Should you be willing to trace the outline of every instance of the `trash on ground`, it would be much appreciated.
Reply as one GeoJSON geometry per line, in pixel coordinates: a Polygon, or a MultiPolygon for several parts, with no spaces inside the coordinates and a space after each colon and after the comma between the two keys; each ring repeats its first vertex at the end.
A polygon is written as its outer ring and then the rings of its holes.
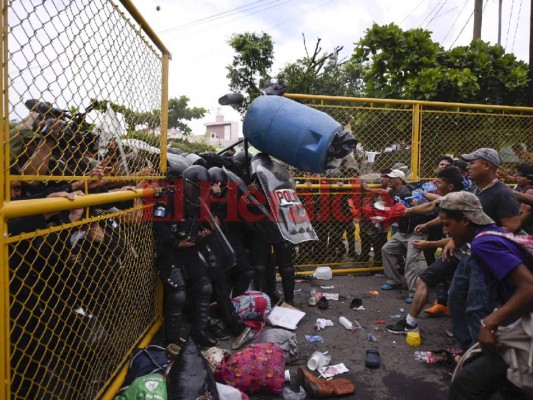
{"type": "Polygon", "coordinates": [[[332,271],[330,267],[317,267],[313,275],[316,279],[321,280],[331,280],[333,275],[332,276],[332,271]]]}
{"type": "Polygon", "coordinates": [[[365,307],[361,305],[361,306],[353,308],[352,309],[352,310],[357,311],[362,311],[366,310],[365,307]]]}
{"type": "Polygon", "coordinates": [[[411,332],[407,332],[406,339],[406,343],[411,346],[413,347],[417,347],[421,345],[421,337],[419,332],[417,331],[409,331],[411,332]]]}
{"type": "Polygon", "coordinates": [[[308,300],[308,304],[311,306],[316,306],[323,296],[322,292],[316,288],[313,288],[310,293],[310,296],[308,300]]]}
{"type": "Polygon", "coordinates": [[[316,320],[315,326],[315,330],[318,331],[325,329],[327,327],[334,326],[333,322],[331,320],[319,318],[319,319],[316,320]]]}
{"type": "Polygon", "coordinates": [[[372,291],[369,291],[369,294],[376,296],[379,295],[379,292],[374,290],[370,290],[372,291]]]}
{"type": "Polygon", "coordinates": [[[424,362],[429,364],[433,364],[441,362],[446,362],[448,361],[448,357],[446,353],[445,352],[441,353],[440,354],[429,351],[415,351],[415,360],[417,361],[424,362]]]}
{"type": "Polygon", "coordinates": [[[353,331],[357,332],[358,331],[363,331],[364,333],[364,329],[357,320],[354,320],[354,324],[353,322],[354,328],[353,326],[353,331]]]}
{"type": "Polygon", "coordinates": [[[355,309],[362,306],[362,299],[358,298],[353,298],[350,304],[350,308],[355,309]]]}
{"type": "Polygon", "coordinates": [[[351,330],[353,329],[353,325],[346,317],[342,316],[340,317],[339,318],[339,323],[347,329],[351,330]]]}
{"type": "Polygon", "coordinates": [[[349,372],[349,369],[342,363],[330,366],[328,366],[318,369],[322,377],[327,378],[331,377],[347,372],[349,372]]]}
{"type": "Polygon", "coordinates": [[[327,298],[326,297],[322,297],[319,301],[318,304],[318,308],[322,310],[325,310],[329,308],[329,302],[327,298]]]}
{"type": "Polygon", "coordinates": [[[299,352],[296,334],[294,332],[284,329],[272,328],[274,329],[268,329],[264,331],[256,342],[257,343],[269,342],[277,345],[285,351],[286,361],[288,363],[294,362],[299,357],[299,352]]]}
{"type": "Polygon", "coordinates": [[[389,318],[394,319],[398,319],[402,318],[402,316],[398,314],[394,315],[389,316],[389,318]]]}
{"type": "Polygon", "coordinates": [[[326,352],[314,351],[316,352],[313,352],[307,363],[307,366],[309,370],[313,371],[317,369],[317,368],[321,368],[325,367],[330,364],[331,359],[331,355],[326,352]]]}
{"type": "Polygon", "coordinates": [[[375,319],[374,324],[379,324],[377,325],[381,324],[383,324],[386,322],[383,320],[376,320],[375,319]]]}
{"type": "Polygon", "coordinates": [[[406,312],[405,311],[405,309],[403,308],[399,308],[399,311],[402,313],[406,312]]]}
{"type": "Polygon", "coordinates": [[[320,286],[321,289],[325,290],[329,289],[333,289],[336,288],[332,285],[330,286],[320,286]]]}
{"type": "Polygon", "coordinates": [[[323,293],[323,297],[324,297],[328,300],[333,300],[338,301],[339,299],[339,294],[337,293],[323,293]]]}
{"type": "Polygon", "coordinates": [[[300,386],[298,392],[293,391],[289,386],[287,386],[283,388],[283,400],[304,400],[307,398],[307,394],[304,389],[304,388],[300,386]]]}
{"type": "Polygon", "coordinates": [[[378,342],[378,340],[373,334],[369,333],[368,333],[367,337],[369,341],[374,343],[378,342]]]}
{"type": "Polygon", "coordinates": [[[294,292],[293,292],[295,296],[297,296],[301,295],[302,291],[302,290],[300,287],[299,289],[295,289],[294,292]]]}
{"type": "Polygon", "coordinates": [[[269,324],[273,326],[276,326],[292,330],[295,330],[300,320],[305,316],[305,312],[303,312],[293,307],[289,308],[284,306],[275,306],[270,313],[266,319],[269,324]]]}
{"type": "Polygon", "coordinates": [[[313,343],[316,342],[323,342],[323,338],[321,336],[315,335],[305,335],[305,339],[309,342],[313,343]]]}
{"type": "Polygon", "coordinates": [[[385,276],[386,275],[379,273],[377,273],[373,275],[373,277],[374,279],[379,278],[384,278],[385,276]]]}

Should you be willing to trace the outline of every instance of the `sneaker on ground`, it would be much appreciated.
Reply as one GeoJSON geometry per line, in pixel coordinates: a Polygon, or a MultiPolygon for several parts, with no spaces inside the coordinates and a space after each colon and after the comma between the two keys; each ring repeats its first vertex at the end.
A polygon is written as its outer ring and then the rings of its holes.
{"type": "Polygon", "coordinates": [[[414,326],[407,323],[405,318],[394,324],[386,326],[386,330],[391,333],[396,334],[402,334],[406,335],[408,333],[406,332],[414,331],[418,330],[418,326],[415,324],[414,326]]]}
{"type": "Polygon", "coordinates": [[[448,307],[437,303],[430,307],[425,309],[425,312],[431,316],[449,316],[449,311],[448,307]]]}

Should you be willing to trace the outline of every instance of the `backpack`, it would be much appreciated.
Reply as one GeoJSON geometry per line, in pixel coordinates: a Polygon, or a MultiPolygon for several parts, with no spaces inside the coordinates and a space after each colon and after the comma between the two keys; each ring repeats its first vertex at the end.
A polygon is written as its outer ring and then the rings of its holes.
{"type": "Polygon", "coordinates": [[[285,368],[285,353],[283,349],[272,343],[259,343],[251,345],[245,349],[232,355],[226,355],[215,371],[215,380],[222,383],[232,386],[246,393],[264,392],[277,393],[281,393],[283,389],[285,378],[284,374],[285,368]]]}
{"type": "Polygon", "coordinates": [[[160,346],[154,345],[150,345],[142,349],[138,349],[131,359],[126,377],[124,381],[124,387],[128,386],[137,378],[145,375],[158,373],[164,375],[167,373],[170,368],[170,360],[168,357],[166,349],[160,346]]]}
{"type": "Polygon", "coordinates": [[[524,253],[528,256],[531,261],[533,261],[533,236],[529,235],[517,235],[507,232],[493,231],[485,231],[478,234],[475,238],[487,235],[491,235],[503,237],[518,245],[518,247],[522,249],[524,253]]]}
{"type": "Polygon", "coordinates": [[[123,392],[116,397],[115,400],[167,400],[168,398],[167,394],[166,379],[160,374],[149,374],[147,375],[136,378],[130,386],[123,392]]]}
{"type": "Polygon", "coordinates": [[[241,295],[236,297],[231,300],[237,314],[243,320],[258,320],[263,322],[266,320],[266,316],[271,312],[271,301],[268,295],[259,291],[247,291],[241,295]]]}

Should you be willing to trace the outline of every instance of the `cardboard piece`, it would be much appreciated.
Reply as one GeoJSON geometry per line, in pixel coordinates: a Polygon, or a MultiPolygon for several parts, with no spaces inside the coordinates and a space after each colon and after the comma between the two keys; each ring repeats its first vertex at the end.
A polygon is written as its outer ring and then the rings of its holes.
{"type": "Polygon", "coordinates": [[[275,306],[271,311],[266,320],[270,325],[280,327],[291,330],[295,330],[299,322],[305,315],[305,313],[293,307],[288,308],[284,306],[275,306]]]}

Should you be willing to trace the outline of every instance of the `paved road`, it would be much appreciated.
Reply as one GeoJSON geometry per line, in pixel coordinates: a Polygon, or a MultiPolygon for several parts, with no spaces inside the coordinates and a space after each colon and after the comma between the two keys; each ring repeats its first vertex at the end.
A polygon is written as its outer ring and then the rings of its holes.
{"type": "MultiPolygon", "coordinates": [[[[381,291],[380,287],[384,282],[384,278],[375,278],[371,276],[353,275],[355,276],[337,276],[329,281],[316,281],[312,284],[333,285],[335,289],[325,290],[325,292],[340,293],[341,301],[329,301],[330,309],[324,310],[308,306],[307,299],[312,286],[308,283],[297,283],[297,289],[301,289],[302,293],[296,297],[295,306],[307,313],[296,331],[301,357],[297,364],[289,367],[294,376],[298,365],[305,365],[309,356],[314,350],[329,351],[332,356],[331,364],[344,363],[351,372],[339,376],[349,378],[356,384],[356,393],[352,396],[342,397],[346,399],[371,400],[410,400],[421,399],[442,400],[446,399],[452,371],[446,366],[424,364],[414,360],[414,350],[429,350],[456,347],[457,343],[445,334],[445,329],[449,327],[449,318],[432,318],[423,316],[419,321],[423,345],[419,348],[411,347],[405,343],[405,336],[393,335],[384,330],[384,325],[375,325],[374,320],[385,320],[387,324],[395,321],[388,316],[403,314],[398,309],[403,308],[408,311],[409,305],[405,303],[406,291],[381,291]],[[355,319],[378,339],[378,343],[372,343],[367,340],[367,334],[363,332],[352,332],[345,329],[338,323],[338,318],[343,315],[351,320],[355,319]],[[305,340],[305,334],[317,334],[313,328],[317,318],[331,319],[335,325],[319,332],[324,339],[323,343],[310,343],[305,340]],[[377,348],[382,356],[382,367],[376,370],[367,369],[364,365],[365,353],[368,348],[377,348]],[[365,311],[352,311],[349,306],[354,297],[362,298],[365,311]],[[377,290],[380,295],[374,296],[369,294],[369,290],[377,290]]],[[[282,398],[270,395],[255,395],[250,399],[263,399],[282,398]]]]}

